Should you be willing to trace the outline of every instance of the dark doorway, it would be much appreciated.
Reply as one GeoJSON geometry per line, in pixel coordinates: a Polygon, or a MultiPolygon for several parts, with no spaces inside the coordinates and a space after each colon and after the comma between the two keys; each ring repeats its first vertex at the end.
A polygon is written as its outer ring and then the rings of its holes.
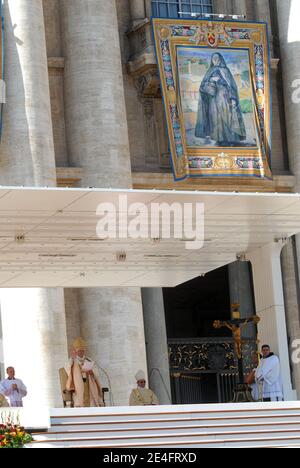
{"type": "Polygon", "coordinates": [[[164,296],[166,323],[169,351],[172,393],[173,404],[215,403],[231,401],[237,373],[237,368],[231,331],[225,328],[216,329],[212,326],[215,320],[231,320],[231,306],[228,267],[226,266],[175,288],[168,288],[163,291],[164,296]]]}
{"type": "Polygon", "coordinates": [[[168,288],[164,289],[164,298],[166,321],[167,333],[168,339],[185,338],[222,337],[231,335],[229,330],[217,330],[213,328],[213,324],[214,320],[226,320],[231,318],[228,270],[227,266],[209,273],[204,277],[199,277],[189,282],[174,288],[168,288]]]}

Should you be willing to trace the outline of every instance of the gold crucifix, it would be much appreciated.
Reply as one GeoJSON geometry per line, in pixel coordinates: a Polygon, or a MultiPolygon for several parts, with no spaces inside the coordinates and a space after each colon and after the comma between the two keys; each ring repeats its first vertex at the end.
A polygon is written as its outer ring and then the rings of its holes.
{"type": "Polygon", "coordinates": [[[240,319],[240,304],[232,304],[232,320],[226,321],[220,321],[218,320],[214,322],[213,326],[217,329],[224,327],[228,328],[232,333],[234,339],[234,343],[236,355],[238,360],[242,360],[242,346],[241,329],[245,327],[249,323],[253,323],[256,325],[260,322],[260,318],[255,315],[246,319],[240,319]]]}

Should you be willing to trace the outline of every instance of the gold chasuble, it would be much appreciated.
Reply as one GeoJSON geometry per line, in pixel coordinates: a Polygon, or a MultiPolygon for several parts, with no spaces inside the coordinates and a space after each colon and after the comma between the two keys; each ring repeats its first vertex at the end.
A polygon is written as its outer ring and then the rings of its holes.
{"type": "Polygon", "coordinates": [[[139,388],[132,390],[130,397],[129,406],[144,406],[159,405],[159,401],[158,399],[152,390],[143,388],[139,388]]]}
{"type": "Polygon", "coordinates": [[[68,378],[66,388],[67,391],[73,392],[74,407],[97,407],[104,406],[102,391],[98,369],[90,359],[86,358],[81,362],[76,358],[72,358],[69,363],[66,369],[68,374],[68,378]],[[84,372],[83,370],[87,362],[93,364],[92,369],[93,375],[84,372]]]}

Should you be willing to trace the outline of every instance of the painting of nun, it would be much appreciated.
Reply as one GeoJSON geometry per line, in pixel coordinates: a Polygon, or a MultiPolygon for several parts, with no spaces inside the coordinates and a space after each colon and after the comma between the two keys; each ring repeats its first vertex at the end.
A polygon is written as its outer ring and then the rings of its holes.
{"type": "Polygon", "coordinates": [[[227,66],[223,57],[219,52],[212,55],[211,64],[201,84],[199,92],[199,101],[197,122],[195,132],[195,137],[206,138],[210,138],[216,141],[219,146],[236,145],[246,139],[246,131],[239,100],[238,89],[232,74],[227,66]]]}
{"type": "Polygon", "coordinates": [[[226,51],[218,52],[200,48],[196,50],[192,48],[178,48],[180,84],[185,126],[188,146],[197,147],[257,147],[257,132],[255,123],[253,95],[250,78],[250,69],[248,51],[226,51]]]}

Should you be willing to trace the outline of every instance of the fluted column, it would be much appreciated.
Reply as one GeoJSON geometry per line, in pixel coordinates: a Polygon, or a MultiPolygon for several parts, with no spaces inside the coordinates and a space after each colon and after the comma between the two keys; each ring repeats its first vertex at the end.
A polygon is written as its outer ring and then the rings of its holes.
{"type": "MultiPolygon", "coordinates": [[[[90,0],[62,0],[62,4],[65,62],[66,60],[65,78],[66,123],[69,152],[72,163],[83,168],[82,186],[128,188],[132,185],[127,123],[124,94],[117,18],[115,0],[106,1],[90,0]]],[[[106,370],[110,379],[114,403],[118,405],[127,405],[130,391],[135,382],[134,376],[139,367],[147,371],[141,293],[139,288],[109,289],[101,288],[81,290],[78,296],[81,320],[81,331],[88,344],[89,352],[102,368],[106,370]]],[[[108,383],[102,373],[104,384],[108,383]]]]}
{"type": "MultiPolygon", "coordinates": [[[[54,149],[52,130],[46,50],[42,0],[7,0],[4,2],[7,103],[4,108],[4,130],[2,142],[0,146],[0,183],[4,185],[19,186],[56,186],[54,149]]],[[[65,363],[67,356],[67,347],[63,291],[54,289],[47,290],[39,289],[4,290],[0,291],[5,366],[14,366],[19,377],[23,379],[28,388],[28,396],[25,400],[26,405],[33,405],[62,406],[58,374],[58,369],[65,363]]]]}

